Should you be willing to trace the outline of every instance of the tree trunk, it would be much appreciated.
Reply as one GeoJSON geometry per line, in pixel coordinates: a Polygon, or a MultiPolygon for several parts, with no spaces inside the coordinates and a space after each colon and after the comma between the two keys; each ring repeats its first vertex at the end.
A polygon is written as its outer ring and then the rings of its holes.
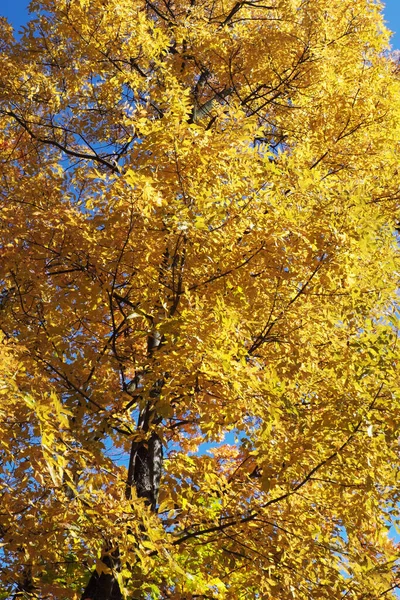
{"type": "MultiPolygon", "coordinates": [[[[137,496],[145,499],[152,511],[156,513],[159,487],[162,469],[163,456],[162,443],[157,433],[153,433],[148,440],[137,442],[133,440],[131,448],[125,497],[130,500],[132,487],[135,486],[137,496]]],[[[107,549],[101,560],[113,573],[100,573],[94,570],[80,600],[122,600],[121,590],[114,574],[120,567],[119,563],[118,550],[107,549]]],[[[144,410],[140,413],[138,421],[138,429],[145,433],[147,433],[152,422],[160,422],[155,416],[154,408],[148,403],[144,410]]],[[[161,345],[162,340],[155,330],[148,338],[148,354],[150,355],[161,345]]],[[[149,396],[158,397],[163,382],[157,382],[149,396]]]]}
{"type": "MultiPolygon", "coordinates": [[[[113,573],[106,573],[102,572],[99,576],[98,570],[94,570],[80,600],[122,600],[122,596],[119,585],[113,573]]],[[[111,570],[118,568],[118,558],[115,553],[113,554],[106,554],[102,556],[102,562],[111,570]]]]}

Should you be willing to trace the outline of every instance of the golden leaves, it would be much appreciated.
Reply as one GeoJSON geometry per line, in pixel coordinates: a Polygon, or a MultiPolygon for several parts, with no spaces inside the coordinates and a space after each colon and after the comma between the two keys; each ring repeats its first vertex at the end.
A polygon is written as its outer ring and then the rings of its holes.
{"type": "Polygon", "coordinates": [[[4,335],[0,348],[1,489],[4,507],[0,521],[5,567],[2,584],[11,596],[23,579],[23,565],[28,564],[38,593],[60,598],[80,593],[88,564],[98,563],[97,574],[115,578],[122,594],[182,599],[201,595],[216,598],[336,598],[386,594],[396,577],[395,550],[384,524],[397,518],[399,397],[397,330],[398,243],[393,228],[398,208],[399,83],[382,51],[387,36],[378,7],[364,0],[303,3],[290,0],[277,3],[188,2],[46,2],[31,4],[42,13],[16,45],[2,22],[0,161],[2,166],[0,194],[2,204],[0,325],[4,335]],[[131,448],[148,441],[153,432],[163,441],[165,457],[158,515],[151,511],[138,491],[126,491],[131,448]],[[108,549],[119,549],[113,569],[105,560],[108,549]]]}

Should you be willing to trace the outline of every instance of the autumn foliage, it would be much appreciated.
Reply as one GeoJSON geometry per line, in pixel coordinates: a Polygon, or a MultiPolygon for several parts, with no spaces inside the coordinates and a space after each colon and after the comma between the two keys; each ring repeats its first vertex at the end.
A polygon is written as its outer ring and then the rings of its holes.
{"type": "Polygon", "coordinates": [[[394,598],[400,579],[395,529],[399,514],[399,459],[400,397],[398,326],[399,245],[396,231],[400,196],[400,84],[378,1],[366,0],[45,0],[31,3],[32,19],[17,40],[5,19],[0,21],[0,394],[0,598],[50,600],[193,599],[358,600],[394,598]]]}

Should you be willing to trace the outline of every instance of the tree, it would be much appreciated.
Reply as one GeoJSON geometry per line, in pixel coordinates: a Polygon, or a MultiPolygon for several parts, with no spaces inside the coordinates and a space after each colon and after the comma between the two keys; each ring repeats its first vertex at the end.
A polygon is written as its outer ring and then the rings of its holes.
{"type": "Polygon", "coordinates": [[[400,86],[378,2],[370,0],[270,0],[128,0],[45,0],[31,3],[33,17],[18,41],[4,18],[1,22],[0,87],[1,230],[0,369],[2,383],[0,488],[1,588],[3,598],[118,600],[122,598],[331,599],[393,598],[398,582],[398,549],[389,529],[398,519],[400,384],[397,368],[399,251],[396,234],[399,198],[400,86]],[[206,440],[212,445],[206,453],[199,445],[206,440]]]}

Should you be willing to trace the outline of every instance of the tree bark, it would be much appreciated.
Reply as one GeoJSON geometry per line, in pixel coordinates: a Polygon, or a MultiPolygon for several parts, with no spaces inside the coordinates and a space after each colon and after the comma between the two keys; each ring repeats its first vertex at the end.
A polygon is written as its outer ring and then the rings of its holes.
{"type": "MultiPolygon", "coordinates": [[[[99,574],[96,569],[94,570],[80,600],[122,600],[122,596],[119,585],[113,573],[103,573],[99,574]]],[[[102,556],[102,562],[111,570],[118,568],[118,558],[115,553],[113,554],[106,554],[102,556]]]]}
{"type": "MultiPolygon", "coordinates": [[[[135,486],[137,497],[144,498],[153,512],[157,511],[158,494],[162,469],[163,457],[162,443],[160,438],[154,431],[148,440],[132,442],[125,495],[127,499],[131,499],[132,487],[135,486]]],[[[112,572],[99,574],[97,570],[94,570],[80,600],[123,600],[122,594],[114,573],[119,567],[118,550],[107,549],[101,560],[112,572]]],[[[140,413],[137,426],[143,433],[147,433],[152,422],[160,422],[155,415],[154,409],[149,403],[140,413]]],[[[162,345],[162,339],[155,329],[148,338],[148,352],[149,356],[162,345]]],[[[162,382],[157,382],[149,395],[153,398],[159,396],[162,382]]]]}

